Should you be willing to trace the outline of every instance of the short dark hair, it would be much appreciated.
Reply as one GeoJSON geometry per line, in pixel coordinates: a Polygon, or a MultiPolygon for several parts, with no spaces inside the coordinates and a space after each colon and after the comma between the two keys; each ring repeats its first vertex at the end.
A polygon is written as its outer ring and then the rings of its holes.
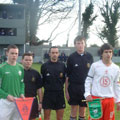
{"type": "Polygon", "coordinates": [[[85,37],[83,36],[78,35],[74,40],[74,44],[76,44],[77,41],[81,41],[84,40],[85,42],[85,37]]]}
{"type": "Polygon", "coordinates": [[[13,44],[14,45],[8,45],[7,49],[7,53],[10,49],[18,49],[18,47],[17,46],[13,44]]]}
{"type": "Polygon", "coordinates": [[[24,59],[25,56],[32,56],[33,58],[33,54],[31,53],[25,53],[22,55],[22,59],[24,59]]]}
{"type": "Polygon", "coordinates": [[[102,55],[105,49],[106,50],[112,50],[113,53],[113,49],[112,45],[111,45],[107,43],[106,43],[102,45],[99,51],[100,55],[102,55]]]}
{"type": "Polygon", "coordinates": [[[50,46],[49,53],[50,53],[52,48],[59,48],[56,46],[52,46],[51,48],[50,46]]]}

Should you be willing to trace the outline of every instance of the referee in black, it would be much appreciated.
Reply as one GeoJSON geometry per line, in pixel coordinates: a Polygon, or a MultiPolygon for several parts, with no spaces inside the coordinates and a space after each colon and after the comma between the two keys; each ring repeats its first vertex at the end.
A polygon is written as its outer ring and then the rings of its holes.
{"type": "Polygon", "coordinates": [[[78,106],[79,104],[79,116],[78,120],[85,120],[85,111],[86,103],[83,103],[82,100],[85,99],[84,96],[85,89],[84,86],[85,80],[89,69],[91,64],[92,64],[93,60],[93,59],[92,55],[84,50],[85,48],[85,38],[81,36],[77,36],[74,41],[74,44],[76,48],[76,51],[69,56],[67,62],[67,77],[65,85],[65,89],[66,97],[68,101],[68,102],[71,106],[71,111],[70,120],[76,120],[77,116],[78,106]]]}
{"type": "Polygon", "coordinates": [[[22,63],[24,67],[24,75],[25,91],[25,97],[35,97],[35,98],[33,102],[32,110],[31,111],[30,120],[35,120],[39,115],[40,110],[41,112],[42,106],[42,93],[41,89],[42,85],[42,80],[40,75],[39,72],[31,68],[33,61],[33,54],[29,53],[24,53],[22,57],[22,63]],[[38,94],[38,98],[37,100],[37,96],[38,94]],[[39,104],[38,102],[39,100],[39,104]]]}
{"type": "Polygon", "coordinates": [[[58,47],[54,46],[50,48],[49,52],[50,60],[49,60],[45,63],[43,64],[41,68],[41,72],[43,80],[44,91],[44,95],[43,99],[42,106],[44,110],[44,120],[50,120],[50,118],[51,110],[55,110],[56,112],[56,116],[57,118],[55,119],[59,120],[63,120],[63,115],[65,106],[65,102],[64,95],[63,86],[65,82],[65,78],[66,70],[64,63],[58,61],[59,52],[58,47]]]}

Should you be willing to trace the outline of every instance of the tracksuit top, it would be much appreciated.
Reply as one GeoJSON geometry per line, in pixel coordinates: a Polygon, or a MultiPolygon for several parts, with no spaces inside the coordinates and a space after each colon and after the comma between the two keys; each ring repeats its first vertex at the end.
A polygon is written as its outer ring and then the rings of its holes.
{"type": "Polygon", "coordinates": [[[87,77],[85,83],[85,92],[84,96],[87,97],[89,95],[91,95],[101,97],[109,98],[114,97],[116,101],[116,102],[120,102],[120,84],[118,83],[120,75],[120,71],[119,67],[115,64],[113,62],[110,66],[106,66],[102,61],[103,60],[99,60],[99,61],[92,64],[87,77]]]}
{"type": "Polygon", "coordinates": [[[67,63],[67,74],[69,81],[70,85],[71,83],[74,84],[79,84],[84,85],[87,74],[91,64],[92,64],[93,60],[93,58],[91,54],[87,52],[83,52],[85,53],[82,55],[81,55],[76,52],[72,53],[68,58],[67,63]]]}
{"type": "Polygon", "coordinates": [[[50,60],[48,61],[41,66],[41,72],[43,81],[43,85],[45,89],[45,90],[50,91],[52,91],[63,90],[63,86],[65,81],[66,69],[65,65],[63,65],[65,64],[58,61],[59,62],[51,62],[50,60]]]}
{"type": "Polygon", "coordinates": [[[21,65],[17,63],[16,64],[15,66],[10,65],[6,62],[0,65],[0,98],[2,98],[6,99],[8,95],[9,94],[15,97],[20,97],[21,94],[24,94],[24,85],[23,80],[24,74],[24,70],[22,66],[23,65],[21,65]]]}

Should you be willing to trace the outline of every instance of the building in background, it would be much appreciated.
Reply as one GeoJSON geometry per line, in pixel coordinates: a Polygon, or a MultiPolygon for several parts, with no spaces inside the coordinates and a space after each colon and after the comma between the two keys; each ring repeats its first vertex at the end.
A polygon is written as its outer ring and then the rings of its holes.
{"type": "Polygon", "coordinates": [[[16,44],[18,47],[20,51],[19,55],[20,54],[21,56],[24,52],[24,46],[26,37],[24,36],[26,36],[26,32],[25,17],[25,10],[24,5],[12,4],[0,4],[0,55],[5,55],[5,51],[8,45],[11,44],[16,44]]]}

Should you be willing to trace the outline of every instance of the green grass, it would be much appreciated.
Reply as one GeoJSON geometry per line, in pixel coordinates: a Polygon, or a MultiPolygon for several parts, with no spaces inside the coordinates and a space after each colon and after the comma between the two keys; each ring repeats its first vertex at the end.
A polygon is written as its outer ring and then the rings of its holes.
{"type": "MultiPolygon", "coordinates": [[[[69,120],[70,112],[70,107],[67,102],[66,100],[66,107],[64,111],[64,115],[63,120],[69,120]]],[[[39,64],[33,64],[33,66],[32,67],[38,71],[40,72],[40,69],[41,65],[39,64]]],[[[115,109],[115,120],[119,120],[120,118],[120,112],[117,112],[115,109]]],[[[56,115],[55,111],[52,111],[51,116],[51,120],[56,120],[56,115]]],[[[86,120],[88,119],[88,108],[86,111],[86,120]]],[[[119,66],[120,64],[120,63],[118,64],[119,66]]],[[[42,117],[43,118],[43,114],[42,117]]],[[[116,108],[116,107],[115,106],[115,108],[116,108]]],[[[42,119],[42,120],[43,120],[44,119],[42,119]]]]}
{"type": "Polygon", "coordinates": [[[36,69],[39,73],[40,72],[41,66],[41,64],[34,63],[32,66],[32,68],[36,69]]]}

